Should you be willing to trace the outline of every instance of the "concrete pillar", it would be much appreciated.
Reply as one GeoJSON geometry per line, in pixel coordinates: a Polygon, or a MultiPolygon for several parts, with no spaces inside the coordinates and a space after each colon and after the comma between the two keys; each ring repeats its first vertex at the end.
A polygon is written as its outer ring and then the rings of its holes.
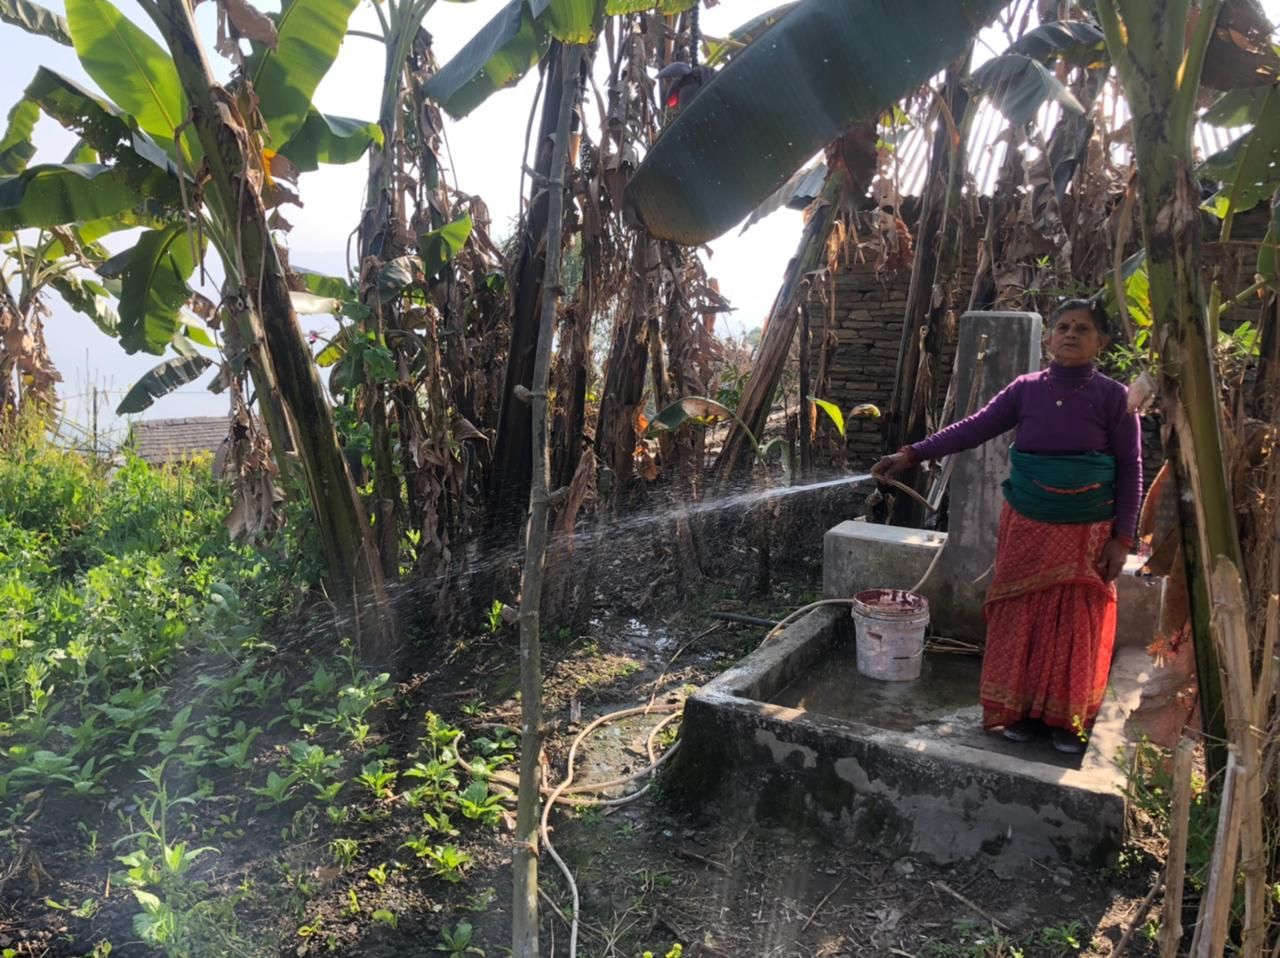
{"type": "MultiPolygon", "coordinates": [[[[1014,437],[1012,433],[957,455],[951,480],[947,545],[925,590],[934,614],[933,631],[980,643],[986,633],[980,608],[991,576],[984,577],[994,562],[998,518],[1004,501],[1000,485],[1009,473],[1008,447],[1014,437]]],[[[960,335],[956,356],[956,418],[966,411],[976,411],[1017,377],[1040,369],[1042,352],[1042,318],[1034,312],[965,312],[960,321],[960,335]]]]}

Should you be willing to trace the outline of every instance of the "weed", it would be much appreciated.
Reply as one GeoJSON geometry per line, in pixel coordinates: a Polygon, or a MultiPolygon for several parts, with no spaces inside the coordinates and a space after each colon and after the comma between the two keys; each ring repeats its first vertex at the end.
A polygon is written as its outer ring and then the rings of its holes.
{"type": "Polygon", "coordinates": [[[494,887],[488,886],[468,896],[464,904],[466,910],[476,913],[486,913],[497,899],[497,892],[494,887]]]}
{"type": "Polygon", "coordinates": [[[471,856],[452,845],[431,844],[424,837],[406,841],[402,847],[410,849],[417,857],[426,861],[434,875],[450,883],[460,883],[465,877],[465,868],[472,863],[471,856]]]}
{"type": "Polygon", "coordinates": [[[375,801],[381,800],[393,797],[395,784],[398,776],[394,770],[387,768],[383,761],[378,760],[365,765],[360,775],[356,776],[356,781],[368,789],[375,801]]]}
{"type": "Polygon", "coordinates": [[[1057,926],[1052,926],[1042,929],[1039,936],[1041,941],[1051,952],[1055,956],[1065,956],[1080,950],[1082,946],[1080,938],[1084,934],[1082,923],[1074,920],[1057,926]]]}
{"type": "Polygon", "coordinates": [[[454,927],[442,926],[440,934],[440,943],[434,946],[435,951],[444,952],[455,958],[468,955],[484,957],[485,952],[473,944],[473,927],[469,922],[460,921],[454,927]]]}
{"type": "Polygon", "coordinates": [[[924,940],[916,953],[919,958],[1025,958],[1025,953],[1014,941],[994,928],[967,920],[954,922],[950,935],[944,939],[931,937],[924,940]]]}
{"type": "Polygon", "coordinates": [[[503,618],[504,605],[500,600],[495,598],[486,613],[484,627],[486,632],[491,635],[497,634],[501,629],[504,623],[503,618]]]}
{"type": "Polygon", "coordinates": [[[337,867],[344,870],[352,865],[359,852],[359,842],[351,838],[337,838],[329,841],[329,849],[332,859],[337,867]]]}
{"type": "MultiPolygon", "coordinates": [[[[662,958],[682,958],[683,954],[683,946],[678,942],[672,944],[671,948],[665,954],[662,958]]],[[[654,953],[650,951],[645,951],[642,958],[655,958],[654,953]]]]}
{"type": "Polygon", "coordinates": [[[296,771],[282,777],[275,769],[268,772],[267,782],[264,786],[248,788],[250,792],[266,800],[258,805],[263,808],[275,807],[285,804],[291,799],[294,787],[301,776],[296,771]]]}
{"type": "Polygon", "coordinates": [[[383,887],[389,879],[391,871],[400,867],[396,862],[392,862],[385,864],[379,864],[368,870],[368,877],[376,883],[379,887],[383,887]]]}
{"type": "Polygon", "coordinates": [[[398,916],[393,912],[387,909],[383,908],[374,910],[371,914],[372,919],[377,923],[384,924],[393,929],[398,929],[398,916]]]}

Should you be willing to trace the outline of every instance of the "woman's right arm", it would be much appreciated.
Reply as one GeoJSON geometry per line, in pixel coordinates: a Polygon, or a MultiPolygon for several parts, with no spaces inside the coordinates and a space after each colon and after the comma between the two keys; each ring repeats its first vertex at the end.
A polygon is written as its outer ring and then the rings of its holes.
{"type": "Polygon", "coordinates": [[[999,393],[979,411],[943,429],[922,441],[906,447],[891,455],[884,457],[873,467],[872,474],[877,477],[903,471],[921,460],[935,459],[979,446],[1017,426],[1022,386],[1020,380],[1016,380],[999,393]]]}

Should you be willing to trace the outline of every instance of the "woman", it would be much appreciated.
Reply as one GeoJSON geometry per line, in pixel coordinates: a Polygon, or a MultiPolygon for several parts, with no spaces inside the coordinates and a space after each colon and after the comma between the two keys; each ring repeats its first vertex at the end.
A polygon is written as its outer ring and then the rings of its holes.
{"type": "Polygon", "coordinates": [[[878,461],[872,475],[886,477],[917,464],[973,448],[1016,427],[1009,478],[1003,485],[1006,502],[1000,519],[994,577],[984,605],[987,632],[980,691],[986,729],[999,728],[1012,741],[1028,741],[1047,726],[1058,751],[1079,753],[1101,703],[1110,666],[1116,621],[1116,581],[1134,542],[1142,484],[1139,419],[1127,409],[1127,388],[1099,372],[1094,363],[1109,342],[1107,315],[1099,303],[1073,298],[1061,304],[1051,318],[1048,346],[1053,360],[1048,369],[1019,377],[977,413],[878,461]]]}

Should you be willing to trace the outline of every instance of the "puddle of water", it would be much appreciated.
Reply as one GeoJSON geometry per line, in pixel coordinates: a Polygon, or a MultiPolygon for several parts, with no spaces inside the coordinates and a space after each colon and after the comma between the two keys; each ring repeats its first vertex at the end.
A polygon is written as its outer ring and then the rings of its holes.
{"type": "Polygon", "coordinates": [[[1014,743],[982,728],[982,712],[978,701],[981,660],[977,657],[935,653],[925,654],[920,679],[908,682],[889,682],[868,678],[857,671],[854,643],[841,643],[816,661],[813,666],[768,700],[772,703],[876,727],[969,746],[1066,768],[1080,768],[1081,756],[1056,752],[1047,737],[1026,743],[1014,743]]]}

